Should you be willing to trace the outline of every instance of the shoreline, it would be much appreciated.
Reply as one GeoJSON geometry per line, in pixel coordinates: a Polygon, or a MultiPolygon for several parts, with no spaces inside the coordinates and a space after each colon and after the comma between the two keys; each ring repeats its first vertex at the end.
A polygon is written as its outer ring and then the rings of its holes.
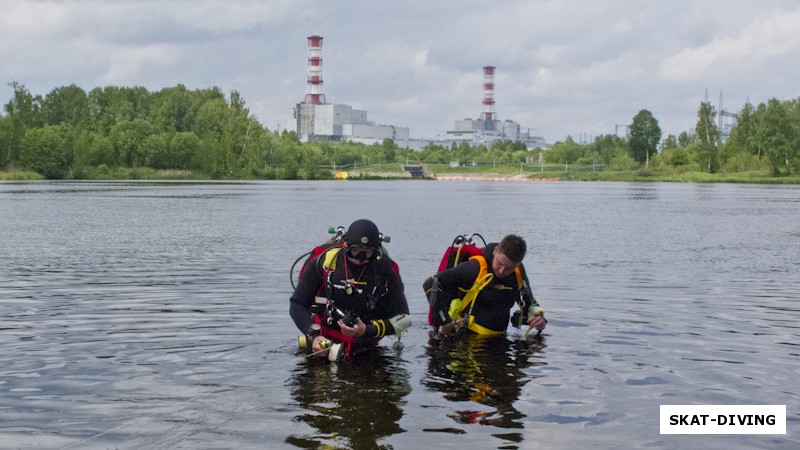
{"type": "MultiPolygon", "coordinates": [[[[452,182],[458,181],[497,182],[518,182],[522,181],[535,182],[570,181],[619,182],[708,183],[763,184],[778,185],[800,185],[800,176],[770,176],[755,173],[713,174],[694,172],[680,173],[660,173],[652,171],[600,172],[581,173],[521,173],[473,172],[469,173],[449,172],[425,172],[422,177],[413,175],[407,171],[360,171],[341,172],[347,176],[332,176],[321,180],[350,180],[357,181],[380,180],[422,180],[452,182]]],[[[121,170],[107,176],[72,178],[65,178],[51,181],[200,181],[208,182],[219,181],[259,181],[274,180],[283,178],[212,178],[191,172],[159,171],[154,170],[143,173],[128,172],[121,170]]],[[[42,181],[46,178],[33,172],[21,171],[0,171],[0,182],[42,181]]],[[[305,180],[301,176],[296,180],[305,180]]]]}
{"type": "Polygon", "coordinates": [[[443,173],[441,174],[434,174],[432,179],[438,181],[504,181],[508,182],[537,181],[560,181],[560,178],[544,178],[532,177],[526,174],[508,175],[493,173],[478,173],[470,174],[448,173],[443,173]]]}

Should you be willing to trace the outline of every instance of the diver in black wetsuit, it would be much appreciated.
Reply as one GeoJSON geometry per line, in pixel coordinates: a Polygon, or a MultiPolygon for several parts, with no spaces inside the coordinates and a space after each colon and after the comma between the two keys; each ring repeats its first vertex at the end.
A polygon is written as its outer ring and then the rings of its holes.
{"type": "Polygon", "coordinates": [[[330,248],[310,261],[302,272],[297,286],[290,300],[290,314],[296,325],[306,336],[310,351],[320,356],[327,356],[333,361],[364,349],[373,348],[382,337],[400,333],[410,326],[409,310],[402,281],[397,266],[382,249],[383,238],[374,222],[364,219],[354,221],[347,230],[344,246],[330,248]],[[326,352],[331,340],[334,345],[326,352]],[[335,347],[338,342],[345,346],[335,347]]]}
{"type": "Polygon", "coordinates": [[[524,308],[522,312],[522,321],[528,325],[530,330],[543,331],[547,322],[540,307],[531,293],[528,277],[521,262],[526,252],[526,243],[520,236],[508,235],[499,242],[486,245],[482,255],[473,256],[470,260],[428,278],[423,285],[427,297],[435,299],[432,308],[432,326],[441,333],[449,334],[462,327],[479,334],[488,335],[497,335],[505,333],[510,317],[510,310],[520,299],[524,299],[524,308]]]}

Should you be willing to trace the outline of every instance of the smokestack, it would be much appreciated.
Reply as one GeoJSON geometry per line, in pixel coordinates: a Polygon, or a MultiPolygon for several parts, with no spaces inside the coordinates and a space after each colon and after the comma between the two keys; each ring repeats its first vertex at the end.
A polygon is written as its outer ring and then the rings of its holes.
{"type": "Polygon", "coordinates": [[[494,109],[495,102],[494,97],[494,76],[495,66],[483,66],[483,73],[484,77],[483,90],[484,91],[483,98],[484,112],[481,113],[480,119],[485,121],[498,120],[494,109]]]}
{"type": "Polygon", "coordinates": [[[307,88],[304,103],[313,104],[325,104],[326,100],[322,90],[322,57],[321,57],[323,37],[315,35],[308,37],[308,73],[307,88]]]}

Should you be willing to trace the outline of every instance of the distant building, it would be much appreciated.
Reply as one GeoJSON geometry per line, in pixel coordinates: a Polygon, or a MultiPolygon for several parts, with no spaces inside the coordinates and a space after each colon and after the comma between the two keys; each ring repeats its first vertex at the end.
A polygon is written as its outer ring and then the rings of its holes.
{"type": "Polygon", "coordinates": [[[409,140],[409,129],[405,127],[400,127],[389,125],[377,125],[373,122],[367,120],[367,111],[354,109],[350,105],[338,104],[317,104],[299,103],[296,108],[297,124],[298,135],[305,141],[324,140],[330,140],[334,141],[363,139],[382,142],[384,139],[409,140]]]}
{"type": "Polygon", "coordinates": [[[448,146],[454,143],[466,142],[473,146],[482,145],[488,146],[494,141],[523,141],[528,149],[545,148],[549,146],[541,136],[531,136],[530,131],[521,129],[520,125],[510,120],[500,121],[494,111],[494,66],[484,66],[484,95],[483,102],[485,109],[478,120],[467,119],[456,121],[455,130],[449,131],[444,139],[411,139],[409,128],[390,125],[380,125],[367,119],[367,111],[355,109],[348,105],[327,103],[325,96],[322,91],[322,36],[308,36],[308,74],[306,94],[303,101],[297,104],[294,113],[297,134],[302,141],[349,141],[369,144],[380,143],[387,139],[392,139],[397,146],[420,150],[429,145],[439,145],[448,146]]]}
{"type": "Polygon", "coordinates": [[[295,112],[297,134],[302,141],[349,141],[369,144],[380,143],[387,139],[391,139],[399,146],[420,149],[429,144],[426,140],[411,140],[409,128],[390,125],[380,125],[367,119],[367,111],[355,109],[348,105],[327,103],[322,90],[322,58],[321,53],[323,37],[311,35],[308,39],[309,46],[307,90],[304,100],[296,105],[295,112]]]}
{"type": "Polygon", "coordinates": [[[543,137],[531,135],[529,130],[521,128],[519,124],[510,120],[501,121],[492,119],[492,120],[479,119],[475,120],[467,118],[463,120],[459,120],[455,122],[455,129],[447,132],[450,141],[457,143],[466,142],[473,146],[483,145],[488,147],[494,141],[511,141],[515,142],[520,141],[524,143],[529,150],[540,148],[546,148],[550,146],[543,137]]]}
{"type": "Polygon", "coordinates": [[[455,129],[447,132],[451,141],[457,143],[466,142],[473,146],[481,145],[488,146],[495,141],[502,141],[523,142],[529,150],[537,148],[545,148],[549,146],[542,137],[531,135],[529,130],[523,131],[518,123],[510,120],[499,121],[495,112],[494,83],[495,66],[483,66],[484,81],[483,86],[483,101],[484,109],[478,120],[468,119],[460,120],[455,122],[455,129]]]}

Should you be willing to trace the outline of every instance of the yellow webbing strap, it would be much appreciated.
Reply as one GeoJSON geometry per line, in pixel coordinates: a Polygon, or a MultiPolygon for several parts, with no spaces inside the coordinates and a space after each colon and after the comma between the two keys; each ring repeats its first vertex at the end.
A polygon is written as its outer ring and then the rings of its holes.
{"type": "MultiPolygon", "coordinates": [[[[488,266],[486,260],[483,256],[477,255],[470,258],[478,261],[480,265],[479,275],[473,285],[464,297],[462,301],[460,310],[458,315],[473,304],[481,290],[487,286],[494,278],[493,274],[488,273],[488,266]]],[[[500,335],[505,333],[505,330],[501,331],[493,330],[483,326],[475,322],[475,318],[471,313],[468,319],[467,328],[476,333],[482,335],[500,335]]],[[[519,267],[516,267],[514,271],[520,289],[523,284],[523,279],[519,267]]]]}
{"type": "Polygon", "coordinates": [[[494,275],[488,272],[488,266],[485,258],[479,255],[468,258],[471,260],[476,260],[479,264],[479,273],[474,283],[460,301],[460,304],[456,312],[451,306],[451,318],[455,319],[457,317],[461,315],[461,313],[473,304],[477,296],[483,288],[484,288],[493,280],[494,275]],[[452,317],[452,312],[455,312],[456,317],[452,317]]]}
{"type": "Polygon", "coordinates": [[[470,315],[469,320],[467,325],[468,329],[472,331],[481,335],[500,335],[505,334],[505,331],[496,331],[480,325],[475,322],[474,316],[470,315]]]}
{"type": "Polygon", "coordinates": [[[338,254],[342,249],[344,247],[335,247],[326,251],[323,266],[324,269],[332,271],[336,269],[336,258],[338,254]]]}
{"type": "Polygon", "coordinates": [[[454,267],[458,264],[460,257],[461,251],[463,248],[465,244],[461,244],[463,245],[459,246],[455,257],[453,261],[453,267],[454,267]]]}

